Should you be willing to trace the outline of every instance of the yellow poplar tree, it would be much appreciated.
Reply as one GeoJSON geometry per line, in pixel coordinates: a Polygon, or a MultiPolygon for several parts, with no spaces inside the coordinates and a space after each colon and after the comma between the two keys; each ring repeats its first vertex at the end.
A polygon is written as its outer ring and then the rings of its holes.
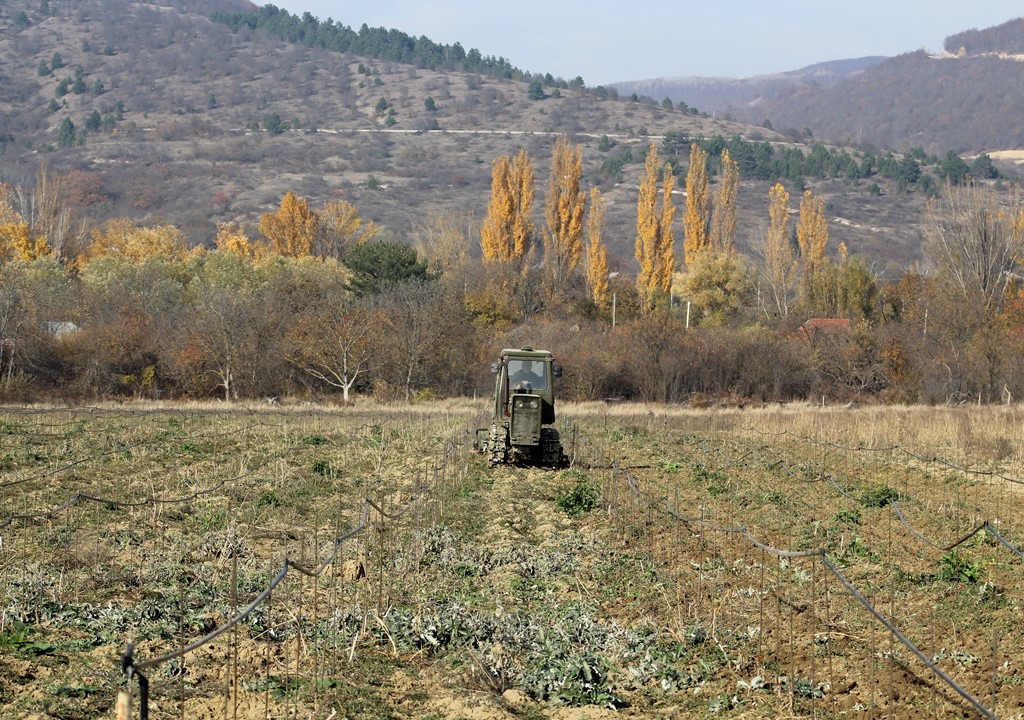
{"type": "Polygon", "coordinates": [[[492,189],[491,198],[481,231],[481,246],[485,262],[518,262],[524,258],[535,229],[530,219],[534,197],[534,174],[531,162],[524,148],[513,158],[502,156],[492,164],[492,189]]]}
{"type": "Polygon", "coordinates": [[[800,288],[802,300],[810,302],[815,278],[822,265],[829,234],[823,199],[813,196],[812,191],[806,190],[801,200],[796,233],[801,255],[801,265],[800,288]]]}
{"type": "Polygon", "coordinates": [[[637,280],[640,293],[648,298],[658,291],[669,292],[674,264],[674,234],[671,225],[675,210],[671,197],[674,181],[670,166],[666,163],[662,169],[655,145],[651,143],[645,163],[645,172],[640,184],[637,206],[637,233],[635,243],[635,256],[641,265],[637,280]],[[662,198],[660,208],[658,202],[658,174],[662,174],[662,198]]]}
{"type": "Polygon", "coordinates": [[[789,216],[789,194],[782,185],[777,183],[769,190],[769,226],[764,249],[764,274],[777,309],[780,315],[788,315],[789,305],[789,296],[795,277],[797,265],[788,232],[789,216]]]}
{"type": "Polygon", "coordinates": [[[574,272],[582,256],[583,221],[586,201],[586,195],[580,188],[582,173],[582,149],[577,145],[573,145],[567,136],[562,135],[557,139],[553,154],[545,214],[547,227],[544,237],[545,265],[551,285],[551,291],[556,292],[562,282],[574,272]]]}
{"type": "Polygon", "coordinates": [[[735,253],[735,240],[737,228],[737,209],[736,205],[739,185],[739,171],[737,163],[733,160],[727,150],[723,150],[721,158],[721,170],[720,185],[716,203],[713,211],[712,224],[711,246],[719,253],[735,253]]]}
{"type": "Polygon", "coordinates": [[[689,164],[685,185],[686,195],[686,207],[683,220],[684,232],[684,258],[687,265],[693,263],[699,252],[709,245],[708,229],[710,216],[710,202],[707,169],[707,153],[696,144],[691,144],[689,164]]]}
{"type": "Polygon", "coordinates": [[[259,222],[259,230],[269,241],[272,251],[280,255],[294,257],[304,257],[311,254],[317,230],[317,217],[309,208],[308,202],[289,191],[283,198],[277,211],[262,215],[259,222]]]}
{"type": "Polygon", "coordinates": [[[609,272],[607,250],[603,242],[606,205],[599,189],[595,187],[591,191],[586,224],[587,244],[587,281],[591,296],[595,305],[600,308],[606,307],[608,302],[609,282],[609,272]]]}

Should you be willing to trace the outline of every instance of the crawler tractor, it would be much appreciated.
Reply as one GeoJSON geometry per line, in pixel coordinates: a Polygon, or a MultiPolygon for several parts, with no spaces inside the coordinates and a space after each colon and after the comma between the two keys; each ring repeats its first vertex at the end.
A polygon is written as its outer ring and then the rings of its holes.
{"type": "Polygon", "coordinates": [[[529,464],[547,467],[561,467],[568,464],[557,429],[549,426],[555,422],[553,379],[561,376],[561,366],[556,364],[550,352],[528,348],[503,349],[497,362],[492,364],[491,370],[496,376],[492,421],[490,428],[479,428],[474,446],[487,455],[490,467],[502,464],[529,464]]]}

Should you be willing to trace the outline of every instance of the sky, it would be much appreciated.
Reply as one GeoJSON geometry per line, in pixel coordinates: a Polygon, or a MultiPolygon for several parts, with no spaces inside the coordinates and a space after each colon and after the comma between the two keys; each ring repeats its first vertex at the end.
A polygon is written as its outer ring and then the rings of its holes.
{"type": "Polygon", "coordinates": [[[480,0],[372,0],[347,4],[334,0],[278,0],[272,4],[298,15],[308,11],[323,22],[329,18],[357,30],[363,24],[397,29],[417,38],[422,35],[442,44],[461,42],[465,49],[477,48],[483,55],[503,57],[524,71],[548,73],[568,80],[580,75],[589,87],[621,81],[678,76],[744,77],[798,69],[819,62],[875,55],[891,56],[922,49],[940,53],[945,37],[971,28],[984,29],[1024,15],[1021,0],[706,0],[651,0],[635,4],[618,0],[521,0],[507,5],[480,0]]]}

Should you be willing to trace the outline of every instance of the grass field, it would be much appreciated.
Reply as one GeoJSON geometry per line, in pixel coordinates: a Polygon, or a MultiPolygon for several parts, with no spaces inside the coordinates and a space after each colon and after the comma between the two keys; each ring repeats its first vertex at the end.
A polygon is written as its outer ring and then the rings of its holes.
{"type": "Polygon", "coordinates": [[[1024,717],[1023,584],[1024,411],[1015,407],[905,408],[809,408],[685,411],[656,406],[562,405],[560,430],[574,463],[563,471],[488,467],[467,445],[483,404],[441,403],[403,407],[120,406],[0,409],[0,716],[23,718],[114,718],[118,691],[131,691],[132,717],[140,716],[140,677],[126,678],[121,665],[130,642],[135,670],[148,681],[150,718],[263,718],[942,717],[1024,717]]]}

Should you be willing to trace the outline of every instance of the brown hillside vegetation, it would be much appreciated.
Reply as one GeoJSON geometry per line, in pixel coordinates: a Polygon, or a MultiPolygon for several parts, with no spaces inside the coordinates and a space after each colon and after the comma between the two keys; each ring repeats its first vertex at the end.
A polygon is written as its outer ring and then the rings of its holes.
{"type": "MultiPolygon", "coordinates": [[[[289,191],[316,203],[339,197],[348,199],[382,228],[384,238],[407,241],[417,222],[432,216],[463,214],[481,221],[486,208],[491,161],[525,147],[536,161],[538,186],[543,189],[556,136],[568,133],[582,146],[585,184],[600,187],[608,202],[606,241],[615,267],[632,267],[633,210],[647,145],[669,132],[692,138],[737,135],[751,142],[783,140],[773,131],[699,115],[644,98],[616,100],[611,90],[546,87],[544,100],[530,100],[528,82],[456,71],[436,71],[287,43],[245,28],[236,33],[206,17],[212,11],[244,9],[244,3],[135,3],[53,0],[45,16],[33,0],[12,0],[0,8],[0,21],[6,29],[0,47],[0,106],[5,128],[0,178],[18,184],[30,181],[41,162],[75,180],[74,221],[87,224],[121,216],[172,223],[182,229],[192,244],[212,244],[217,222],[234,221],[250,228],[289,191]],[[52,69],[55,52],[63,66],[52,69]]],[[[895,192],[890,178],[825,184],[809,176],[835,219],[834,236],[854,252],[868,254],[880,265],[919,260],[922,194],[895,192]]],[[[767,189],[776,178],[741,177],[738,208],[740,247],[746,247],[766,214],[767,189]]],[[[859,140],[885,148],[885,141],[861,134],[859,140]]],[[[812,148],[800,137],[796,145],[808,154],[812,148]]]]}

